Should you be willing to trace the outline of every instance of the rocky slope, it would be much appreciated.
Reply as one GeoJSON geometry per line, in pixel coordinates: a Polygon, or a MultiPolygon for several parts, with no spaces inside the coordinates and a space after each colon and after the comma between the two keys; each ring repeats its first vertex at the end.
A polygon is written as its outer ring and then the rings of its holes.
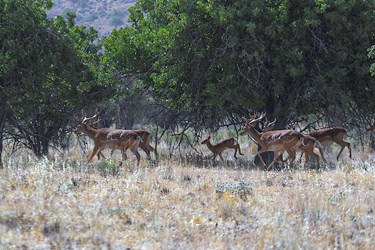
{"type": "Polygon", "coordinates": [[[81,25],[89,26],[93,26],[99,32],[99,36],[108,35],[112,29],[127,25],[128,15],[128,8],[135,4],[136,0],[53,0],[54,5],[53,6],[49,13],[49,16],[52,17],[65,14],[67,12],[74,12],[76,15],[76,24],[81,25]]]}

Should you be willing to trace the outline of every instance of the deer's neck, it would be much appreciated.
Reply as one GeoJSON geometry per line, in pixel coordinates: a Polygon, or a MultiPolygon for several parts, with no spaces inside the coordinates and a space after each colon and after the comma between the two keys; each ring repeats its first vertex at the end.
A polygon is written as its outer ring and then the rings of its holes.
{"type": "Polygon", "coordinates": [[[85,134],[90,138],[93,140],[95,140],[97,133],[97,129],[95,129],[89,126],[85,126],[85,128],[83,132],[85,134]]]}
{"type": "Polygon", "coordinates": [[[249,129],[249,134],[257,143],[262,144],[262,142],[260,138],[262,134],[253,127],[251,126],[249,129]]]}
{"type": "Polygon", "coordinates": [[[206,144],[209,150],[211,150],[213,152],[217,151],[215,149],[215,148],[214,144],[213,146],[209,140],[206,144]]]}

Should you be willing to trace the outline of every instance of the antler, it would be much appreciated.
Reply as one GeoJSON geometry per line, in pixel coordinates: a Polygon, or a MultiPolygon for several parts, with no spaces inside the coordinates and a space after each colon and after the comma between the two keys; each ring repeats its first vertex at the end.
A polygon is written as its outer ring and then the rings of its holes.
{"type": "Polygon", "coordinates": [[[246,121],[246,125],[247,124],[251,122],[257,122],[263,119],[266,115],[265,111],[264,113],[263,111],[260,116],[257,118],[256,119],[257,115],[258,114],[250,114],[249,112],[249,118],[244,117],[242,118],[246,121]]]}
{"type": "Polygon", "coordinates": [[[263,119],[266,115],[265,111],[264,113],[263,111],[259,117],[255,119],[255,118],[251,121],[253,122],[257,122],[263,119]]]}
{"type": "Polygon", "coordinates": [[[269,123],[268,124],[269,127],[274,126],[277,120],[275,117],[274,121],[273,121],[269,123]]]}
{"type": "Polygon", "coordinates": [[[82,121],[82,123],[86,124],[88,123],[92,125],[98,122],[99,121],[98,116],[100,112],[96,110],[96,113],[91,117],[86,117],[86,113],[82,121]],[[96,118],[96,122],[95,120],[96,118]]]}

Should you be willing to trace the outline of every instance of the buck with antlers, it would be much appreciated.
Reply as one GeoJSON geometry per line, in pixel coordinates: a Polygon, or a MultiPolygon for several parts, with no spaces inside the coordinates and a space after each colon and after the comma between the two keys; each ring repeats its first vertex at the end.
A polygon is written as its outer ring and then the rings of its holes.
{"type": "MultiPolygon", "coordinates": [[[[322,158],[325,163],[326,161],[325,157],[324,159],[323,147],[319,141],[313,137],[309,135],[303,135],[304,137],[304,142],[305,146],[299,145],[292,147],[292,150],[297,151],[301,151],[303,155],[304,153],[305,155],[305,164],[307,164],[308,160],[308,156],[310,156],[316,159],[317,162],[319,165],[320,159],[319,155],[314,152],[314,148],[318,148],[319,151],[322,158]]],[[[264,127],[263,131],[271,131],[276,121],[276,118],[272,123],[268,122],[267,118],[265,118],[264,127]]],[[[281,156],[282,152],[280,152],[281,156]]]]}
{"type": "MultiPolygon", "coordinates": [[[[141,137],[141,141],[139,145],[139,146],[146,154],[148,159],[150,159],[151,158],[150,153],[154,151],[155,157],[157,157],[157,153],[155,148],[154,148],[150,145],[151,137],[151,133],[145,130],[121,130],[124,131],[131,131],[136,133],[141,137]]],[[[92,117],[86,118],[85,123],[93,124],[98,122],[99,116],[99,112],[97,111],[92,117]]],[[[100,157],[100,155],[104,157],[104,156],[100,151],[98,154],[98,160],[100,157]]],[[[113,148],[111,154],[113,154],[114,149],[113,148]]]]}
{"type": "Polygon", "coordinates": [[[334,142],[341,146],[341,150],[337,156],[337,162],[339,159],[339,157],[343,151],[345,147],[347,147],[349,151],[349,155],[350,159],[352,159],[351,146],[349,142],[344,141],[344,137],[347,132],[346,129],[339,127],[329,127],[325,128],[321,128],[315,131],[310,132],[309,135],[313,137],[318,140],[321,144],[325,145],[329,145],[333,143],[334,142]]]}
{"type": "Polygon", "coordinates": [[[271,170],[273,165],[277,160],[282,151],[287,151],[288,155],[291,160],[290,163],[292,163],[295,159],[295,152],[292,148],[297,145],[304,145],[304,138],[303,134],[297,131],[293,130],[276,130],[264,132],[260,132],[255,129],[255,127],[259,121],[260,121],[264,118],[266,114],[262,113],[259,118],[254,115],[249,118],[245,118],[246,122],[243,131],[239,134],[244,135],[250,135],[261,147],[257,154],[263,164],[269,172],[271,170]],[[272,162],[267,166],[264,161],[261,154],[268,151],[274,151],[274,158],[272,162]]]}
{"type": "Polygon", "coordinates": [[[109,128],[105,128],[97,129],[93,128],[89,118],[85,117],[81,120],[77,119],[78,126],[75,130],[75,133],[83,133],[85,134],[94,141],[94,148],[88,160],[89,163],[96,154],[100,154],[103,149],[108,148],[112,149],[111,155],[116,148],[122,150],[123,160],[126,160],[126,152],[129,147],[137,159],[137,165],[139,165],[140,159],[140,155],[137,149],[142,139],[138,134],[132,131],[121,130],[117,129],[109,128]]]}
{"type": "Polygon", "coordinates": [[[233,138],[226,139],[222,141],[217,144],[213,145],[210,141],[211,137],[209,135],[208,138],[202,141],[201,144],[203,144],[207,145],[208,149],[213,152],[214,155],[213,158],[214,161],[216,157],[218,154],[223,163],[224,161],[224,160],[221,153],[228,149],[235,149],[234,158],[237,159],[236,153],[237,155],[237,149],[239,153],[241,155],[243,155],[243,153],[241,152],[239,143],[233,138]]]}

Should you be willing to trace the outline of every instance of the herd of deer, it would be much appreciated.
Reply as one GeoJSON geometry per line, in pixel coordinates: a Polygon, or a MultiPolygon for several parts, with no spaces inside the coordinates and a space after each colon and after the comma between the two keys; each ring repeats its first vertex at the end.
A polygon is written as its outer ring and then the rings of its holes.
{"type": "Polygon", "coordinates": [[[150,158],[150,152],[154,152],[156,155],[156,150],[150,145],[151,135],[148,131],[144,130],[126,130],[110,128],[99,128],[101,129],[94,128],[94,124],[98,122],[98,118],[99,112],[96,112],[96,114],[89,118],[84,115],[82,119],[76,119],[78,125],[76,129],[75,128],[75,133],[83,133],[94,141],[94,148],[88,160],[90,162],[96,154],[99,160],[101,155],[103,157],[105,156],[100,152],[107,148],[111,149],[111,156],[116,149],[120,149],[122,153],[123,160],[125,161],[127,157],[125,152],[130,149],[137,159],[137,165],[139,165],[140,159],[140,155],[138,151],[138,146],[146,153],[148,158],[150,158]]]}
{"type": "MultiPolygon", "coordinates": [[[[337,161],[346,146],[349,151],[349,157],[352,158],[351,145],[343,139],[347,131],[340,127],[333,127],[323,128],[313,131],[308,134],[303,134],[295,130],[272,130],[275,121],[269,122],[265,116],[267,114],[263,113],[257,118],[255,114],[245,119],[245,125],[243,130],[239,135],[250,135],[255,142],[261,147],[257,154],[262,163],[268,171],[272,169],[273,164],[278,161],[280,157],[283,162],[289,159],[291,163],[296,159],[296,151],[301,151],[305,156],[305,165],[309,156],[315,158],[319,166],[320,159],[319,155],[314,152],[315,147],[319,150],[322,160],[325,161],[322,144],[328,145],[334,142],[341,146],[341,150],[337,156],[337,161]],[[264,161],[261,154],[268,151],[274,152],[274,160],[267,166],[264,161]],[[254,127],[264,119],[264,131],[260,132],[254,127]],[[286,151],[289,157],[283,161],[282,155],[286,151]]],[[[137,159],[137,165],[139,165],[140,159],[140,155],[137,150],[139,146],[146,153],[148,158],[150,158],[150,151],[156,153],[156,149],[150,145],[151,135],[147,130],[126,130],[110,128],[102,128],[98,129],[93,126],[98,122],[98,112],[93,116],[88,118],[85,114],[82,119],[77,119],[78,125],[74,133],[83,133],[94,141],[94,148],[88,160],[90,162],[96,154],[99,160],[100,156],[104,157],[101,151],[107,148],[111,149],[111,156],[116,149],[121,149],[123,160],[127,160],[126,152],[129,148],[137,159]]],[[[213,146],[210,141],[211,137],[209,136],[200,144],[206,144],[209,150],[213,152],[213,160],[218,155],[224,163],[224,159],[222,153],[228,149],[235,149],[234,157],[237,159],[237,151],[242,155],[239,143],[233,138],[226,139],[213,146]]],[[[375,131],[375,123],[366,130],[369,131],[375,131]]]]}

